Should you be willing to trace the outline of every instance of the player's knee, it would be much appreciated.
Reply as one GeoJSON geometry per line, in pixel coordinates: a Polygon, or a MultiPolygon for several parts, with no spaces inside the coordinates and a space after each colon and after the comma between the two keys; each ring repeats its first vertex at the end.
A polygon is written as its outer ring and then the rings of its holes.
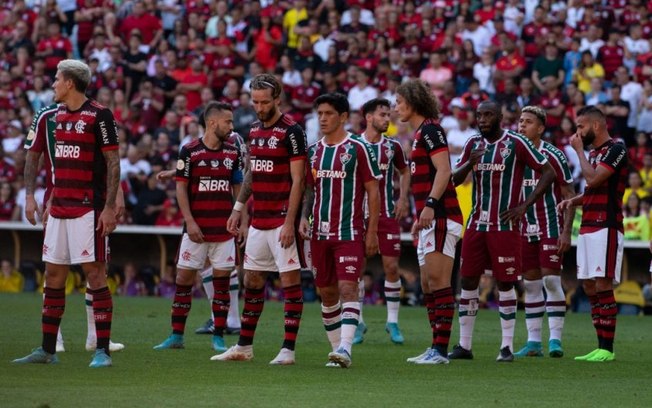
{"type": "Polygon", "coordinates": [[[602,292],[609,291],[613,290],[613,283],[611,279],[605,278],[597,278],[595,282],[595,292],[597,293],[602,292]]]}
{"type": "Polygon", "coordinates": [[[250,289],[260,289],[264,287],[266,279],[266,273],[258,271],[246,271],[244,279],[244,284],[245,288],[250,289]]]}
{"type": "Polygon", "coordinates": [[[340,281],[338,285],[340,298],[345,302],[358,302],[358,286],[357,282],[349,281],[340,281]]]}
{"type": "Polygon", "coordinates": [[[471,291],[475,290],[479,287],[480,277],[462,277],[461,281],[461,285],[464,290],[471,291]]]}
{"type": "Polygon", "coordinates": [[[498,281],[497,284],[498,290],[502,292],[509,291],[513,289],[514,287],[514,282],[502,281],[498,281]]]}
{"type": "Polygon", "coordinates": [[[551,275],[547,275],[543,277],[543,282],[546,292],[550,293],[551,292],[556,292],[560,290],[561,289],[560,284],[560,280],[558,276],[551,275]]]}

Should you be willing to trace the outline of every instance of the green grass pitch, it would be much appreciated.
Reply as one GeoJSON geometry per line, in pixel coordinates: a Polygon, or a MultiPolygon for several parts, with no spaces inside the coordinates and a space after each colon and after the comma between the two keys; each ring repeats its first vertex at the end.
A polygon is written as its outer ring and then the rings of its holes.
{"type": "MultiPolygon", "coordinates": [[[[563,341],[566,356],[562,359],[540,358],[521,359],[511,364],[499,364],[494,361],[500,345],[500,326],[497,312],[481,311],[476,322],[472,361],[453,361],[449,366],[418,366],[407,364],[404,359],[421,353],[431,341],[423,308],[401,308],[400,324],[407,342],[401,346],[393,345],[384,331],[385,307],[365,307],[364,316],[369,330],[362,345],[353,346],[353,366],[349,370],[325,368],[329,347],[322,324],[318,303],[306,304],[297,346],[297,365],[284,367],[269,366],[268,362],[275,356],[282,342],[282,303],[267,302],[259,325],[254,345],[255,359],[250,362],[211,362],[210,336],[194,334],[194,329],[207,319],[209,308],[207,301],[195,299],[188,321],[185,350],[155,351],[151,349],[169,334],[170,300],[149,298],[115,298],[113,338],[126,344],[126,350],[113,354],[113,368],[93,370],[87,367],[92,355],[84,350],[86,327],[83,296],[69,296],[62,326],[67,352],[60,354],[60,364],[49,366],[36,365],[22,366],[10,364],[11,359],[23,356],[40,344],[40,318],[41,297],[38,293],[0,296],[0,407],[356,407],[623,407],[651,407],[650,382],[652,375],[652,317],[619,316],[616,338],[616,361],[611,363],[574,362],[572,357],[593,350],[597,343],[588,314],[568,314],[563,341]]],[[[518,349],[525,340],[524,313],[519,310],[515,344],[518,349]]],[[[455,321],[452,342],[457,342],[459,331],[455,321]]],[[[226,336],[227,344],[232,345],[238,337],[226,336]]],[[[547,326],[544,320],[544,339],[547,335],[547,326]]]]}

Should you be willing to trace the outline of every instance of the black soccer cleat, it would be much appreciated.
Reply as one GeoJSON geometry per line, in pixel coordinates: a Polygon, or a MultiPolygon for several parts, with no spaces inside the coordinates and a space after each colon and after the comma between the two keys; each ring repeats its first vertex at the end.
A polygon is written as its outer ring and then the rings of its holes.
{"type": "Polygon", "coordinates": [[[471,360],[473,359],[473,354],[471,350],[468,350],[464,348],[460,345],[459,344],[454,346],[452,351],[448,353],[448,359],[452,359],[471,360]]]}
{"type": "Polygon", "coordinates": [[[514,356],[512,352],[507,345],[500,350],[499,354],[496,359],[497,362],[513,362],[514,360],[514,356]]]}

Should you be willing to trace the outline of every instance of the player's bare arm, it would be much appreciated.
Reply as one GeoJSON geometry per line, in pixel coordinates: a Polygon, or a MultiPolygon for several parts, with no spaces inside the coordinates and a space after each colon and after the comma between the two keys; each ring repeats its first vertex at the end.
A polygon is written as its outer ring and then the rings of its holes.
{"type": "Polygon", "coordinates": [[[577,153],[579,158],[582,174],[586,182],[586,186],[592,188],[599,186],[603,183],[613,174],[614,171],[604,166],[598,166],[594,169],[592,165],[589,162],[584,153],[584,146],[580,135],[576,133],[570,139],[570,144],[577,153]]]}
{"type": "Polygon", "coordinates": [[[116,198],[118,193],[120,176],[120,161],[118,149],[104,151],[103,154],[106,162],[107,170],[107,189],[105,206],[99,218],[97,230],[101,232],[102,236],[107,237],[115,228],[117,223],[116,218],[116,198]]]}
{"type": "MultiPolygon", "coordinates": [[[[246,241],[247,236],[248,224],[248,213],[247,208],[248,207],[244,206],[241,212],[240,225],[237,232],[236,237],[236,241],[239,245],[239,246],[243,247],[246,241]],[[243,224],[243,217],[246,217],[246,220],[243,224]]],[[[241,184],[232,184],[232,191],[234,199],[239,195],[241,188],[241,184]]]]}
{"type": "MultiPolygon", "coordinates": [[[[561,254],[569,250],[571,245],[571,237],[573,221],[575,216],[576,208],[573,206],[568,206],[564,211],[564,224],[558,242],[558,254],[561,254]]],[[[564,200],[572,200],[576,194],[572,183],[561,187],[561,193],[564,200]]]]}
{"type": "MultiPolygon", "coordinates": [[[[36,225],[36,220],[35,213],[39,212],[38,205],[34,197],[35,189],[36,175],[38,170],[38,166],[41,154],[27,149],[24,173],[24,180],[26,193],[25,216],[32,225],[36,225]]],[[[40,212],[38,215],[41,216],[40,212]]]]}
{"type": "Polygon", "coordinates": [[[203,233],[194,219],[190,209],[190,204],[188,194],[188,182],[178,180],[176,184],[176,195],[179,208],[184,218],[186,230],[190,239],[194,242],[199,243],[203,243],[203,233]]]}
{"type": "Polygon", "coordinates": [[[252,174],[250,169],[248,169],[245,174],[244,180],[242,184],[233,210],[227,222],[227,231],[236,237],[238,234],[238,228],[241,223],[242,215],[243,210],[252,193],[252,174]]]}
{"type": "Polygon", "coordinates": [[[436,170],[435,176],[429,197],[435,200],[435,206],[437,210],[427,205],[422,210],[418,220],[415,224],[413,233],[419,230],[430,227],[435,216],[445,216],[444,207],[442,202],[440,202],[444,194],[451,176],[451,172],[449,155],[447,151],[443,151],[431,156],[431,160],[436,170]]]}
{"type": "Polygon", "coordinates": [[[409,209],[409,203],[410,179],[410,172],[408,167],[403,167],[405,168],[399,170],[400,174],[399,189],[399,197],[395,205],[394,212],[395,219],[399,220],[403,218],[408,215],[409,209]]]}
{"type": "Polygon", "coordinates": [[[453,182],[455,186],[461,185],[462,184],[473,167],[481,158],[485,152],[485,148],[480,148],[472,151],[470,155],[468,160],[463,164],[455,169],[453,173],[453,182]]]}
{"type": "Polygon", "coordinates": [[[159,181],[168,181],[173,179],[176,173],[176,170],[172,169],[173,170],[165,170],[158,173],[157,172],[156,179],[159,181]]]}
{"type": "Polygon", "coordinates": [[[304,193],[303,206],[303,210],[300,225],[299,232],[302,239],[306,240],[310,240],[310,228],[309,219],[311,215],[314,203],[314,189],[311,187],[305,189],[304,193]]]}
{"type": "Polygon", "coordinates": [[[378,180],[369,180],[364,185],[367,196],[367,201],[369,209],[369,213],[368,224],[366,230],[365,242],[366,252],[366,256],[372,256],[378,253],[379,247],[377,230],[380,211],[380,202],[379,185],[378,180]]]}
{"type": "Polygon", "coordinates": [[[288,204],[288,208],[285,220],[280,232],[279,239],[282,248],[289,248],[295,240],[295,225],[296,217],[298,213],[305,187],[305,159],[297,159],[290,162],[290,168],[292,183],[288,204]]]}
{"type": "Polygon", "coordinates": [[[554,169],[550,163],[547,161],[541,169],[541,177],[535,189],[522,203],[515,207],[502,212],[500,215],[501,220],[506,223],[513,222],[520,222],[528,207],[532,206],[545,192],[549,188],[556,178],[556,174],[554,169]]]}

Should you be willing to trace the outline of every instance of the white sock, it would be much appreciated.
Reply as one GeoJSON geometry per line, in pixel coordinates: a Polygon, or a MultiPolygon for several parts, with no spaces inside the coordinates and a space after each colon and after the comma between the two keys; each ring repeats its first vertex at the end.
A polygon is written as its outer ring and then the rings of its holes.
{"type": "Polygon", "coordinates": [[[335,351],[339,345],[341,340],[341,325],[342,315],[341,304],[338,302],[337,304],[327,307],[321,304],[322,318],[323,324],[329,341],[331,345],[332,351],[335,351]]]}
{"type": "Polygon", "coordinates": [[[212,304],[214,293],[214,289],[212,280],[213,278],[213,270],[210,266],[200,272],[200,275],[202,279],[202,284],[204,288],[209,304],[211,312],[211,319],[215,320],[212,312],[212,304]]]}
{"type": "Polygon", "coordinates": [[[543,282],[540,278],[536,280],[524,280],[525,292],[525,319],[528,335],[528,341],[537,342],[541,343],[541,334],[544,310],[545,310],[545,301],[543,291],[543,282]]]}
{"type": "Polygon", "coordinates": [[[385,297],[387,304],[387,323],[398,323],[398,318],[400,303],[400,297],[401,283],[400,278],[397,282],[392,282],[385,280],[384,285],[384,291],[385,297]]]}
{"type": "Polygon", "coordinates": [[[470,291],[462,289],[459,307],[460,341],[460,346],[467,350],[471,350],[474,325],[476,319],[478,307],[479,290],[477,289],[470,291]]]}
{"type": "Polygon", "coordinates": [[[514,288],[507,291],[499,291],[499,309],[502,332],[502,338],[501,349],[508,346],[510,350],[513,351],[513,340],[515,327],[515,323],[517,304],[516,292],[514,288]]]}
{"type": "Polygon", "coordinates": [[[546,313],[548,314],[548,318],[550,333],[550,339],[561,340],[565,317],[566,307],[566,303],[560,276],[550,275],[543,278],[543,282],[545,286],[547,296],[546,305],[546,313]]]}
{"type": "Polygon", "coordinates": [[[365,293],[364,280],[360,279],[358,283],[359,295],[359,323],[364,323],[362,311],[363,306],[364,302],[365,293]]]}
{"type": "Polygon", "coordinates": [[[57,334],[57,343],[63,343],[64,340],[62,334],[60,327],[57,334]]]}
{"type": "Polygon", "coordinates": [[[359,306],[359,302],[344,302],[342,306],[341,341],[339,347],[344,348],[350,355],[356,329],[359,323],[359,317],[360,311],[359,306]]]}
{"type": "Polygon", "coordinates": [[[231,272],[230,279],[230,286],[229,290],[230,296],[230,305],[228,314],[227,319],[227,327],[234,328],[240,328],[241,326],[239,310],[239,283],[238,272],[236,268],[231,272]]]}
{"type": "Polygon", "coordinates": [[[85,304],[87,319],[87,343],[95,343],[97,340],[96,331],[95,320],[92,303],[93,303],[93,298],[89,291],[90,288],[87,283],[85,297],[85,304]]]}

